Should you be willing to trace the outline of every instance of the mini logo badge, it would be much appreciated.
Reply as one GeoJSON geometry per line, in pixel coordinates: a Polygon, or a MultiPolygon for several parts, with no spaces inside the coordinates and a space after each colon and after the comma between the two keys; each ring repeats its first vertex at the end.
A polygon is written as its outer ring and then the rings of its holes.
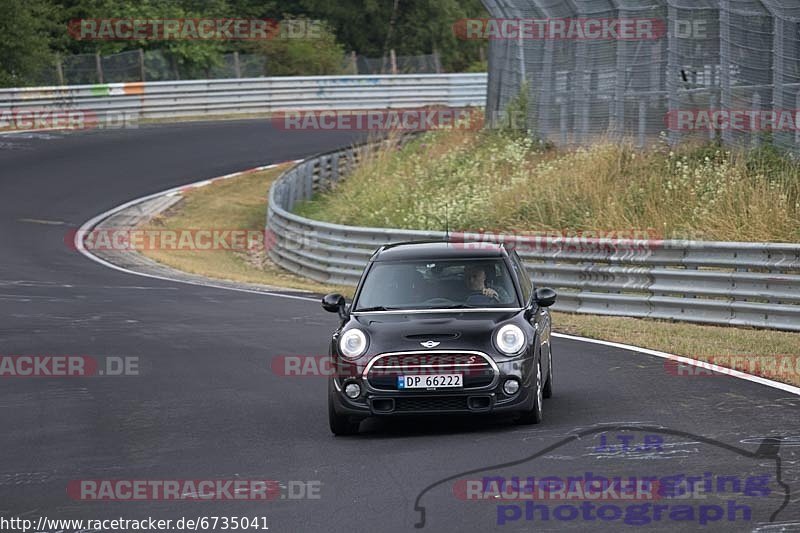
{"type": "Polygon", "coordinates": [[[437,341],[426,341],[420,343],[422,347],[429,348],[433,348],[439,345],[441,343],[437,341]]]}

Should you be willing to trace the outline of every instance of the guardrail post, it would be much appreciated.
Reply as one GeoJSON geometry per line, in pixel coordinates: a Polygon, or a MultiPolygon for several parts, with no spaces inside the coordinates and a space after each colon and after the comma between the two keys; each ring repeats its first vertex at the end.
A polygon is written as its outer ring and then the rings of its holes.
{"type": "Polygon", "coordinates": [[[339,166],[340,158],[339,154],[335,154],[331,156],[331,170],[330,183],[326,184],[326,188],[329,188],[332,183],[338,181],[339,175],[339,166]]]}
{"type": "Polygon", "coordinates": [[[96,72],[99,84],[103,84],[104,82],[102,63],[102,59],[99,52],[96,52],[95,56],[95,60],[96,72]]]}
{"type": "Polygon", "coordinates": [[[639,134],[638,147],[643,148],[646,143],[647,112],[647,102],[644,100],[640,100],[639,105],[639,134]]]}
{"type": "MultiPolygon", "coordinates": [[[[710,98],[710,111],[713,113],[717,111],[718,102],[716,93],[712,91],[710,98]]],[[[710,124],[709,131],[709,140],[714,141],[717,136],[717,123],[712,123],[714,124],[710,124]]]]}
{"type": "Polygon", "coordinates": [[[286,180],[285,184],[287,188],[285,192],[285,199],[283,207],[290,212],[294,207],[295,195],[295,180],[286,180]]]}
{"type": "Polygon", "coordinates": [[[318,175],[319,171],[319,165],[318,163],[314,165],[309,165],[308,172],[304,181],[303,193],[302,200],[304,201],[310,199],[312,194],[315,175],[318,175]]]}
{"type": "Polygon", "coordinates": [[[140,75],[140,82],[146,82],[145,61],[144,52],[142,48],[138,48],[138,56],[140,75]]]}
{"type": "Polygon", "coordinates": [[[55,65],[56,73],[59,85],[65,85],[64,80],[63,67],[62,62],[60,57],[59,56],[56,60],[55,65]]]}
{"type": "Polygon", "coordinates": [[[759,93],[755,92],[752,99],[752,109],[753,113],[750,118],[750,126],[751,144],[753,148],[757,148],[760,144],[761,141],[759,133],[759,126],[757,117],[758,117],[761,110],[761,97],[759,93]]]}
{"type": "MultiPolygon", "coordinates": [[[[796,125],[795,134],[795,146],[798,147],[800,146],[800,125],[796,125]]],[[[796,98],[796,105],[795,109],[800,109],[800,91],[798,91],[796,98]]]]}
{"type": "Polygon", "coordinates": [[[238,51],[234,51],[233,53],[233,57],[234,75],[237,79],[242,77],[241,72],[240,60],[238,51]]]}

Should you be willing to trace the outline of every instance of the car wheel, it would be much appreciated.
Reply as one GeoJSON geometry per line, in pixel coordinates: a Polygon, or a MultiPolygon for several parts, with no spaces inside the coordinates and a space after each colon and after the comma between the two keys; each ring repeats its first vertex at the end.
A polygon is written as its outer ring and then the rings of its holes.
{"type": "Polygon", "coordinates": [[[349,416],[337,414],[335,410],[332,399],[329,397],[328,402],[329,424],[331,432],[335,435],[340,436],[354,435],[358,434],[360,422],[352,422],[349,416]]]}
{"type": "Polygon", "coordinates": [[[541,422],[543,417],[542,409],[543,399],[542,368],[540,359],[537,364],[536,369],[536,378],[531,391],[533,395],[534,402],[531,410],[523,412],[519,418],[518,422],[521,424],[537,424],[541,422]]]}
{"type": "Polygon", "coordinates": [[[553,370],[552,353],[552,349],[549,350],[548,365],[548,375],[547,380],[543,388],[543,398],[551,398],[553,393],[553,370]]]}

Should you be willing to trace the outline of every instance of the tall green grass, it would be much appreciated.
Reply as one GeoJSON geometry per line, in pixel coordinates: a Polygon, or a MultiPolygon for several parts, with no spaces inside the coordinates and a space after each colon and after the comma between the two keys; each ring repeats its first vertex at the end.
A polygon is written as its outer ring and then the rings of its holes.
{"type": "Polygon", "coordinates": [[[729,150],[715,144],[682,146],[673,150],[663,144],[643,151],[625,142],[599,142],[587,148],[566,151],[547,148],[523,136],[495,131],[448,130],[427,133],[398,152],[388,150],[375,153],[335,189],[299,206],[299,214],[341,224],[420,229],[444,229],[446,212],[451,229],[475,231],[610,231],[648,229],[665,238],[789,242],[800,242],[800,165],[769,148],[746,152],[729,150]]]}

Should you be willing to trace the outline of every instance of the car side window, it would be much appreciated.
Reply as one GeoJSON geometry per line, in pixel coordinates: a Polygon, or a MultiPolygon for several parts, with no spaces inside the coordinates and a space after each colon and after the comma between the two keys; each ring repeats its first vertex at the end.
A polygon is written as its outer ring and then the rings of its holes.
{"type": "Polygon", "coordinates": [[[527,272],[523,264],[515,250],[512,254],[512,264],[519,280],[526,305],[530,300],[533,290],[533,285],[527,272]]]}

